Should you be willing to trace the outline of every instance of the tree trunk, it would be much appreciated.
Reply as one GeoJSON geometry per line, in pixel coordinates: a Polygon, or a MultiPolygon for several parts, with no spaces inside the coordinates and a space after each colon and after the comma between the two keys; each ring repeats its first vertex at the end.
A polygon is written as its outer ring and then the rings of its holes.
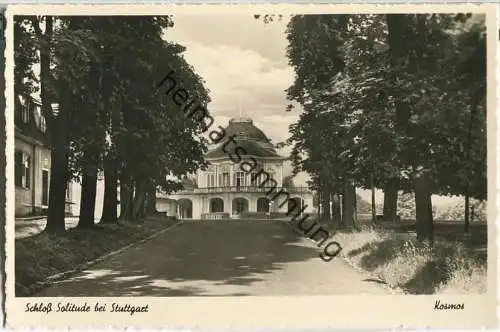
{"type": "Polygon", "coordinates": [[[145,187],[146,187],[144,182],[137,182],[136,194],[135,195],[133,202],[131,220],[135,222],[140,222],[144,215],[144,209],[147,191],[145,187]]]}
{"type": "Polygon", "coordinates": [[[326,189],[323,189],[321,197],[322,211],[322,219],[325,220],[330,220],[331,222],[330,211],[330,202],[329,198],[330,194],[326,189]]]}
{"type": "Polygon", "coordinates": [[[61,233],[65,232],[65,212],[66,190],[67,184],[66,180],[67,166],[67,159],[66,148],[63,143],[65,142],[57,141],[52,143],[51,158],[51,172],[49,190],[49,204],[47,222],[45,230],[50,233],[61,233]]]}
{"type": "Polygon", "coordinates": [[[336,224],[339,225],[341,221],[341,212],[340,199],[338,194],[333,194],[332,197],[333,205],[332,203],[333,215],[333,219],[336,224]]]}
{"type": "Polygon", "coordinates": [[[353,223],[354,228],[359,231],[358,218],[358,198],[356,194],[356,189],[353,185],[354,206],[354,210],[353,223]]]}
{"type": "Polygon", "coordinates": [[[117,184],[118,177],[116,163],[115,159],[107,157],[104,163],[104,186],[105,184],[103,203],[103,209],[100,223],[117,223],[118,219],[117,213],[117,209],[118,201],[117,196],[118,182],[117,184]]]}
{"type": "Polygon", "coordinates": [[[432,244],[434,240],[434,229],[432,211],[432,206],[430,184],[427,175],[420,172],[412,175],[412,180],[414,188],[415,194],[416,223],[417,240],[421,242],[424,241],[428,241],[432,244]]]}
{"type": "Polygon", "coordinates": [[[375,223],[376,223],[376,205],[375,200],[376,198],[375,193],[375,189],[373,173],[371,174],[370,175],[371,194],[371,204],[372,222],[375,223]]]}
{"type": "Polygon", "coordinates": [[[469,232],[470,218],[470,198],[468,192],[466,192],[465,197],[465,206],[464,217],[465,221],[464,228],[464,232],[467,233],[469,232]]]}
{"type": "MultiPolygon", "coordinates": [[[[470,116],[469,123],[467,138],[467,143],[465,161],[467,163],[471,162],[471,157],[470,157],[472,145],[473,144],[472,129],[475,122],[475,118],[478,112],[479,100],[476,95],[473,94],[471,100],[472,98],[471,105],[471,112],[470,116]]],[[[464,215],[465,219],[464,228],[464,232],[467,233],[469,232],[470,214],[470,203],[469,186],[467,183],[465,191],[465,211],[464,215]]]]}
{"type": "Polygon", "coordinates": [[[341,199],[340,210],[341,214],[340,225],[338,226],[344,226],[345,224],[346,206],[345,200],[346,202],[345,194],[345,190],[343,190],[343,194],[341,195],[341,199]]]}
{"type": "Polygon", "coordinates": [[[397,218],[397,204],[399,184],[399,179],[389,179],[385,186],[384,191],[384,197],[383,216],[384,220],[389,221],[395,221],[397,218]]]}
{"type": "Polygon", "coordinates": [[[91,156],[89,159],[89,164],[85,167],[83,176],[82,177],[82,185],[80,207],[80,212],[78,226],[80,228],[90,228],[94,226],[95,222],[95,204],[96,200],[97,178],[97,161],[95,156],[91,156]]]}
{"type": "Polygon", "coordinates": [[[51,163],[49,191],[49,208],[45,230],[50,233],[63,233],[65,230],[65,212],[67,165],[67,139],[66,135],[67,127],[67,111],[61,110],[61,113],[56,120],[53,116],[51,106],[50,90],[48,81],[51,75],[50,66],[50,57],[53,27],[53,16],[45,16],[45,33],[41,32],[38,19],[34,20],[35,29],[38,37],[42,42],[40,46],[40,77],[42,112],[47,121],[48,135],[51,141],[51,163]]]}
{"type": "Polygon", "coordinates": [[[344,188],[343,211],[344,209],[343,218],[343,223],[345,227],[349,230],[355,229],[355,200],[356,196],[355,191],[355,187],[350,183],[346,181],[344,188]]]}
{"type": "Polygon", "coordinates": [[[148,193],[147,212],[148,215],[155,214],[158,212],[156,208],[156,189],[154,186],[148,193]]]}
{"type": "Polygon", "coordinates": [[[122,172],[120,175],[120,213],[119,220],[122,221],[131,219],[131,208],[133,200],[133,195],[134,191],[133,184],[129,176],[122,172]]]}
{"type": "Polygon", "coordinates": [[[322,197],[321,192],[322,191],[318,190],[318,204],[317,217],[320,219],[322,215],[322,197]]]}

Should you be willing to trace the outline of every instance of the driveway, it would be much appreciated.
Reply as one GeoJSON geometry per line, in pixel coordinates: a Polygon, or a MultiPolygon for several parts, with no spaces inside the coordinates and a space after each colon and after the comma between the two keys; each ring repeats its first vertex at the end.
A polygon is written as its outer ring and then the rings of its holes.
{"type": "Polygon", "coordinates": [[[59,282],[34,296],[220,296],[267,295],[387,294],[390,293],[376,280],[352,268],[338,257],[327,263],[319,258],[320,249],[312,242],[297,235],[286,225],[279,221],[224,220],[214,221],[187,222],[149,241],[132,248],[99,263],[67,280],[59,282]]]}

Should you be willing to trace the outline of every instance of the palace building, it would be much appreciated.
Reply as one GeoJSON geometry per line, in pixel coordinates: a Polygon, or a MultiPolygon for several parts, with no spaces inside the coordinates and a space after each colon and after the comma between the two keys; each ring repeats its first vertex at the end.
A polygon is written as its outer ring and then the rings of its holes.
{"type": "Polygon", "coordinates": [[[180,219],[203,219],[270,218],[290,216],[305,213],[311,213],[313,209],[313,194],[306,187],[297,187],[283,183],[284,177],[284,163],[286,158],[278,154],[268,138],[249,118],[230,119],[224,133],[224,138],[214,146],[206,153],[205,158],[209,165],[206,170],[199,170],[192,181],[184,186],[184,189],[168,196],[157,195],[157,210],[166,212],[170,216],[176,216],[180,219]]]}

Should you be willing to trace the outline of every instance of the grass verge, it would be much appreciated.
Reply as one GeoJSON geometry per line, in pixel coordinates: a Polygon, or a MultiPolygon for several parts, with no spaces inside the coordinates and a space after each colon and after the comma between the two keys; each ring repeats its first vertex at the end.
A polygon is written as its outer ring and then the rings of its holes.
{"type": "Polygon", "coordinates": [[[486,256],[477,254],[457,241],[452,242],[441,238],[436,240],[433,247],[417,242],[414,235],[398,233],[386,230],[363,227],[362,231],[353,233],[339,231],[334,237],[343,247],[342,256],[353,265],[368,271],[391,287],[400,289],[406,293],[413,294],[477,294],[486,292],[487,280],[487,267],[486,256]]]}
{"type": "Polygon", "coordinates": [[[149,237],[177,223],[177,221],[155,216],[139,224],[126,223],[118,224],[97,224],[91,229],[82,229],[74,228],[69,230],[63,235],[55,237],[44,232],[33,236],[15,240],[15,290],[16,296],[29,296],[40,288],[40,284],[46,281],[49,276],[85,267],[88,263],[114,251],[149,237]]]}

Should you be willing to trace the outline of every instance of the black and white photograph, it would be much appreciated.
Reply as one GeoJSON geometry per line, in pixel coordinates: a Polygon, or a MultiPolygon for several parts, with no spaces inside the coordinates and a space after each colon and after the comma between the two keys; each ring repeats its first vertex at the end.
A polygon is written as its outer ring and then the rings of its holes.
{"type": "MultiPolygon", "coordinates": [[[[131,319],[152,310],[152,303],[134,303],[134,298],[230,298],[242,302],[257,297],[335,296],[398,296],[429,295],[426,312],[458,315],[469,310],[465,295],[486,296],[496,290],[495,251],[495,208],[490,183],[495,180],[490,127],[495,131],[490,82],[495,70],[487,57],[489,32],[498,40],[498,28],[489,29],[487,12],[465,7],[458,11],[379,11],[315,12],[254,10],[195,12],[161,10],[147,14],[102,12],[89,6],[88,12],[26,11],[10,13],[6,60],[14,67],[7,76],[7,127],[12,127],[7,157],[7,196],[10,249],[12,289],[15,300],[23,300],[22,316],[56,313],[75,315],[91,312],[119,313],[131,319]],[[107,298],[107,301],[71,301],[71,298],[107,298]]],[[[484,317],[495,316],[492,307],[484,310],[484,317]]]]}

